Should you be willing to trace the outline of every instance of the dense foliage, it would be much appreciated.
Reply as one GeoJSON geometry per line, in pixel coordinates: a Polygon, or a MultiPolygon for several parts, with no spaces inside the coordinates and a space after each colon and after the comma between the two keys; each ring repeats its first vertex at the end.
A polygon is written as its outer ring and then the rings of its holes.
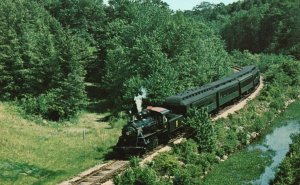
{"type": "Polygon", "coordinates": [[[103,73],[104,56],[106,52],[105,47],[106,40],[105,37],[105,28],[106,16],[104,10],[104,5],[102,1],[90,0],[53,0],[43,1],[35,0],[42,4],[48,12],[61,24],[64,29],[68,30],[76,37],[82,38],[92,46],[94,50],[90,58],[85,58],[85,67],[87,71],[86,77],[88,81],[94,82],[98,82],[101,77],[101,73],[103,73]]]}
{"type": "Polygon", "coordinates": [[[221,41],[210,28],[203,23],[186,18],[180,11],[174,14],[167,8],[156,1],[138,1],[134,2],[128,1],[110,1],[111,5],[109,11],[115,13],[109,18],[115,18],[108,24],[107,33],[109,36],[104,81],[106,88],[112,97],[118,102],[130,102],[137,93],[141,86],[145,87],[149,93],[148,97],[150,103],[161,104],[165,97],[190,87],[203,84],[209,81],[215,80],[228,73],[229,62],[221,41]],[[119,16],[126,13],[126,16],[119,16]]]}
{"type": "MultiPolygon", "coordinates": [[[[109,1],[109,5],[104,5],[102,1],[90,0],[79,1],[65,0],[50,0],[46,1],[32,0],[22,1],[2,1],[0,5],[1,11],[1,28],[0,42],[2,50],[0,57],[0,71],[1,77],[0,86],[1,100],[16,100],[20,102],[26,113],[48,119],[57,120],[74,117],[85,105],[86,101],[85,82],[97,83],[112,103],[126,107],[132,104],[134,97],[142,86],[148,90],[148,103],[160,105],[165,97],[185,89],[218,79],[228,73],[230,64],[228,57],[221,40],[205,23],[186,18],[182,12],[173,13],[166,4],[158,0],[149,1],[143,0],[115,0],[109,1]]],[[[97,97],[107,98],[104,93],[97,97]]]]}
{"type": "Polygon", "coordinates": [[[278,53],[292,55],[298,59],[300,59],[299,47],[300,17],[299,7],[300,5],[300,1],[294,0],[287,0],[283,1],[279,0],[245,0],[243,1],[239,1],[226,6],[222,3],[217,5],[206,3],[202,3],[196,7],[195,7],[193,12],[187,12],[187,14],[197,18],[198,19],[203,19],[209,21],[211,25],[219,31],[226,42],[227,48],[230,52],[235,49],[242,50],[246,49],[254,52],[278,53]]]}
{"type": "Polygon", "coordinates": [[[85,104],[84,79],[85,72],[83,68],[83,61],[90,56],[89,45],[83,40],[78,37],[74,37],[68,31],[64,30],[58,22],[50,16],[48,12],[37,3],[30,1],[9,1],[5,0],[0,2],[0,6],[1,12],[0,17],[1,21],[0,28],[0,45],[1,49],[0,58],[0,94],[1,98],[6,100],[13,99],[22,99],[22,104],[27,112],[39,115],[45,118],[57,120],[63,118],[67,118],[75,115],[80,108],[85,104]]]}

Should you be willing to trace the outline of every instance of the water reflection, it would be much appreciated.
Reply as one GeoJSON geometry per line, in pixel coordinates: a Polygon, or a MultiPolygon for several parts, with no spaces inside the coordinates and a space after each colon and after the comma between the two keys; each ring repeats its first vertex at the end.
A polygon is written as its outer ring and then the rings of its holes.
{"type": "Polygon", "coordinates": [[[270,181],[271,180],[275,178],[275,174],[276,170],[279,166],[280,163],[282,162],[286,155],[289,150],[289,146],[292,142],[291,137],[290,139],[291,134],[295,134],[300,132],[300,129],[299,122],[295,121],[291,121],[286,125],[275,129],[271,134],[267,135],[265,141],[260,145],[249,146],[249,151],[256,150],[260,150],[264,152],[272,152],[272,163],[270,166],[266,167],[264,172],[260,177],[260,178],[254,181],[253,180],[253,184],[266,185],[268,185],[270,181]]]}

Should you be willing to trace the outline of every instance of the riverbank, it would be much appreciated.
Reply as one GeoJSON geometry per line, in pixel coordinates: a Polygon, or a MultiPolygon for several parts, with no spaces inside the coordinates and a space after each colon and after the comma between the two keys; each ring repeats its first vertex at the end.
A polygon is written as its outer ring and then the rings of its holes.
{"type": "MultiPolygon", "coordinates": [[[[275,120],[271,122],[271,127],[262,133],[261,137],[257,142],[252,145],[252,150],[248,147],[239,152],[235,153],[227,160],[222,163],[215,166],[210,173],[206,176],[205,181],[205,185],[216,184],[229,184],[233,185],[238,184],[264,184],[267,178],[263,175],[266,170],[270,170],[269,165],[274,164],[274,158],[278,157],[274,148],[259,148],[254,146],[260,146],[261,143],[267,146],[264,142],[267,140],[264,136],[268,134],[276,134],[273,130],[276,130],[276,128],[286,128],[283,126],[289,126],[289,123],[297,124],[299,128],[300,121],[300,114],[299,110],[300,106],[300,100],[297,100],[288,107],[285,112],[279,115],[275,120]]],[[[286,130],[282,130],[276,135],[271,142],[274,143],[282,141],[288,137],[286,130]]],[[[291,128],[286,129],[289,131],[296,130],[292,125],[291,128]]],[[[271,166],[276,169],[278,165],[271,166]]],[[[279,147],[283,147],[280,143],[279,147]]],[[[271,173],[267,175],[272,175],[271,173]]],[[[278,149],[282,151],[284,150],[278,149]]]]}
{"type": "Polygon", "coordinates": [[[289,146],[291,148],[285,159],[284,159],[279,168],[279,170],[274,181],[269,184],[276,185],[295,185],[300,183],[300,135],[298,135],[293,137],[293,144],[289,146]]]}

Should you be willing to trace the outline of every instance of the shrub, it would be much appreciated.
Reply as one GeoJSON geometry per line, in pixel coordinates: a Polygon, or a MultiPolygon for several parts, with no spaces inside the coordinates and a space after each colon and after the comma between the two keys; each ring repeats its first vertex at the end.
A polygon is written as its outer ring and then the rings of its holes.
{"type": "Polygon", "coordinates": [[[273,100],[270,104],[270,107],[276,110],[282,110],[283,109],[285,105],[284,100],[280,99],[275,99],[277,100],[273,100]]]}
{"type": "Polygon", "coordinates": [[[189,164],[191,165],[187,165],[186,168],[182,168],[178,170],[175,171],[175,173],[173,181],[173,185],[198,185],[202,183],[201,174],[202,176],[202,171],[201,166],[197,165],[195,165],[189,164]]]}
{"type": "Polygon", "coordinates": [[[137,167],[139,167],[139,164],[141,160],[140,158],[134,156],[134,158],[133,156],[130,160],[130,166],[134,168],[137,167]]]}
{"type": "Polygon", "coordinates": [[[196,142],[192,140],[186,140],[188,141],[175,145],[174,144],[173,150],[174,154],[178,155],[183,162],[187,164],[193,164],[197,163],[198,159],[198,146],[196,142]]]}
{"type": "Polygon", "coordinates": [[[246,145],[249,140],[247,132],[240,132],[237,134],[239,142],[244,145],[246,145]]]}
{"type": "Polygon", "coordinates": [[[215,150],[216,144],[216,134],[214,128],[213,122],[211,121],[209,116],[207,112],[203,109],[198,109],[194,108],[189,110],[188,117],[186,121],[186,124],[191,127],[196,131],[195,140],[198,144],[199,149],[204,152],[211,152],[215,150]]]}
{"type": "Polygon", "coordinates": [[[154,170],[148,167],[133,167],[135,168],[130,168],[120,175],[119,176],[115,176],[113,180],[114,184],[119,185],[164,185],[172,184],[163,179],[159,178],[154,170]]]}
{"type": "Polygon", "coordinates": [[[22,99],[21,100],[21,105],[25,112],[36,116],[55,121],[58,121],[61,115],[65,114],[64,113],[63,109],[61,107],[57,106],[57,96],[53,93],[49,92],[51,93],[43,94],[42,94],[36,97],[32,97],[28,96],[22,99]]]}
{"type": "Polygon", "coordinates": [[[231,153],[235,150],[238,145],[239,141],[238,143],[238,137],[236,132],[232,130],[230,130],[229,129],[228,134],[225,139],[223,147],[224,147],[224,151],[227,153],[231,153]]]}
{"type": "Polygon", "coordinates": [[[21,99],[20,104],[26,113],[39,117],[53,121],[57,121],[65,119],[69,119],[77,114],[85,105],[85,98],[83,97],[76,99],[76,97],[71,97],[67,98],[64,94],[64,90],[62,89],[51,89],[53,90],[47,92],[46,94],[42,94],[36,97],[29,96],[25,96],[27,97],[21,99]]]}
{"type": "Polygon", "coordinates": [[[175,156],[165,153],[164,153],[155,158],[153,164],[152,163],[152,168],[154,169],[162,175],[167,175],[169,176],[174,175],[174,171],[180,169],[181,169],[181,167],[178,160],[175,156]]]}

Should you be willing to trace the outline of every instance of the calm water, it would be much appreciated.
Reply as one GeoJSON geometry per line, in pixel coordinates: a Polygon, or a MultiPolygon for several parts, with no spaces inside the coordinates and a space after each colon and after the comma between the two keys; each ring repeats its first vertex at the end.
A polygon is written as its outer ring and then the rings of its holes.
{"type": "Polygon", "coordinates": [[[260,177],[260,178],[256,180],[251,184],[260,185],[268,185],[270,181],[271,180],[275,178],[275,174],[277,169],[289,150],[289,146],[292,142],[290,135],[300,133],[300,126],[299,122],[295,121],[291,121],[285,125],[281,127],[277,128],[270,134],[266,136],[264,141],[262,144],[258,145],[249,146],[249,151],[256,150],[260,150],[264,152],[271,152],[272,156],[272,163],[271,165],[266,167],[264,172],[260,177]]]}

